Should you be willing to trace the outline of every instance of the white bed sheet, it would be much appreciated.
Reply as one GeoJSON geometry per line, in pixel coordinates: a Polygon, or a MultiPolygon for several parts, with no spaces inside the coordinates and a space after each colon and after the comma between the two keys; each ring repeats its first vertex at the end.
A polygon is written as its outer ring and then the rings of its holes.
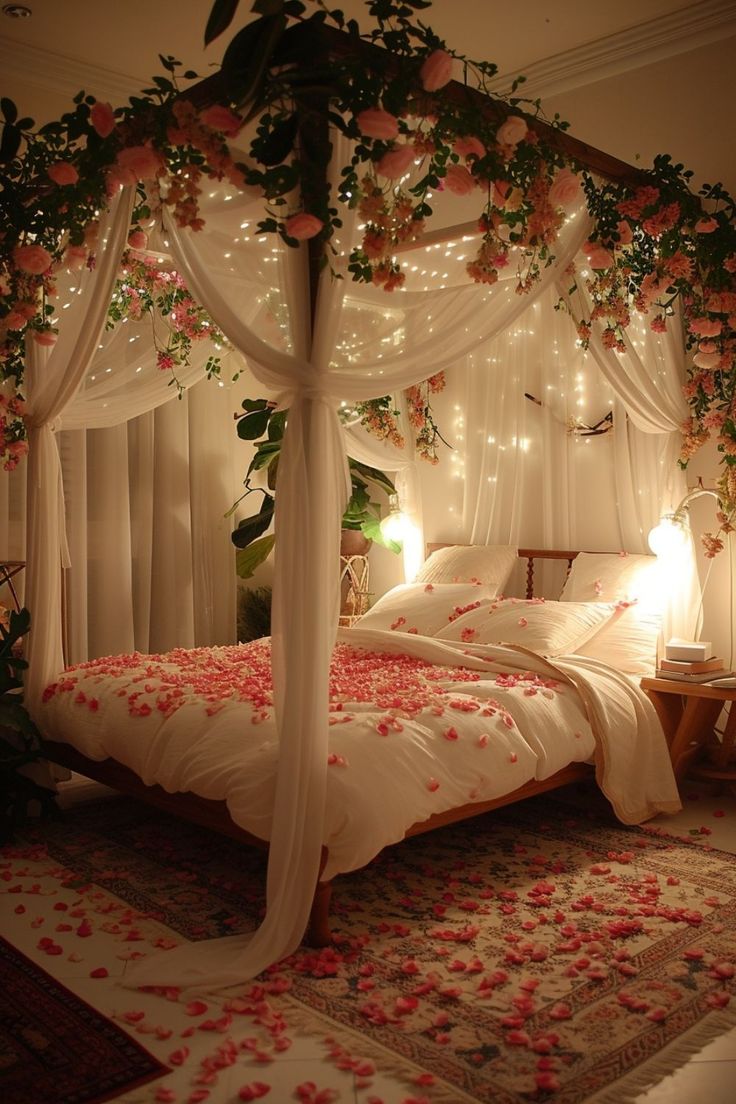
{"type": "MultiPolygon", "coordinates": [[[[355,627],[341,632],[336,653],[324,836],[330,854],[323,878],[364,865],[383,847],[401,839],[410,825],[451,808],[511,793],[532,778],[544,779],[571,762],[595,761],[598,780],[622,820],[634,824],[660,811],[675,812],[680,805],[664,737],[652,706],[633,681],[593,659],[558,657],[552,663],[520,648],[472,646],[355,627]]],[[[69,743],[93,760],[111,757],[133,770],[146,783],[226,802],[233,821],[259,838],[270,838],[275,771],[278,753],[268,675],[268,641],[253,644],[93,661],[64,673],[47,691],[38,721],[46,738],[69,743]]]]}

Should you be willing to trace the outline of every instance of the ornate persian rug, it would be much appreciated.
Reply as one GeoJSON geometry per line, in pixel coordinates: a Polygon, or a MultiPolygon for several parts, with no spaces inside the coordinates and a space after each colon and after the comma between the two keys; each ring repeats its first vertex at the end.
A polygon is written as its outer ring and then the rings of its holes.
{"type": "MultiPolygon", "coordinates": [[[[341,1046],[374,1059],[379,1068],[428,1086],[420,1090],[431,1104],[523,1104],[541,1100],[572,1104],[593,1099],[621,1104],[663,1077],[736,1022],[736,857],[661,831],[622,827],[596,801],[590,813],[550,798],[539,798],[410,840],[387,851],[363,871],[337,879],[333,912],[336,946],[322,951],[301,950],[272,971],[288,1024],[324,1031],[341,1046]]],[[[263,857],[123,799],[76,809],[65,824],[48,823],[40,831],[52,857],[74,871],[74,878],[102,886],[192,940],[253,928],[263,908],[263,857]]]]}
{"type": "Polygon", "coordinates": [[[126,1034],[39,968],[24,955],[0,938],[0,1099],[11,1104],[97,1104],[165,1074],[168,1070],[126,1034]]]}

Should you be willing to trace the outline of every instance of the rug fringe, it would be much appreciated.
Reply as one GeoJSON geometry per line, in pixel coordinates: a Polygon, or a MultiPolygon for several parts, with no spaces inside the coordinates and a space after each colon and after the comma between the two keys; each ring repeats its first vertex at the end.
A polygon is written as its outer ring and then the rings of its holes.
{"type": "MultiPolygon", "coordinates": [[[[404,1058],[357,1030],[335,1021],[320,1012],[305,1008],[298,999],[285,994],[283,998],[289,1004],[288,1023],[307,1034],[315,1036],[315,1028],[321,1034],[334,1040],[353,1055],[373,1060],[376,1064],[377,1073],[393,1077],[406,1083],[408,1090],[417,1090],[416,1076],[426,1071],[408,1058],[404,1058]]],[[[428,1091],[433,1104],[478,1104],[478,1098],[465,1092],[456,1085],[450,1085],[435,1073],[435,1082],[428,1091]]]]}
{"type": "Polygon", "coordinates": [[[736,1009],[713,1012],[706,1020],[690,1030],[681,1038],[674,1041],[656,1054],[642,1069],[634,1070],[586,1099],[579,1104],[634,1104],[638,1097],[677,1072],[713,1041],[736,1027],[736,1009]]]}

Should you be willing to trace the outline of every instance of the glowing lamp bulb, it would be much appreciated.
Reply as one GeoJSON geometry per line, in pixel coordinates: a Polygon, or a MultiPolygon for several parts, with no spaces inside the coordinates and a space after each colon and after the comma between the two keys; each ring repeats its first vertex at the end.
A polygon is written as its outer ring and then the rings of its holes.
{"type": "Polygon", "coordinates": [[[656,556],[670,556],[678,552],[687,544],[688,534],[685,520],[676,514],[666,514],[660,520],[657,526],[648,533],[648,543],[651,550],[656,556]]]}
{"type": "Polygon", "coordinates": [[[389,514],[380,522],[381,533],[385,539],[400,544],[405,540],[411,524],[410,520],[400,509],[397,495],[391,495],[389,499],[389,514]]]}

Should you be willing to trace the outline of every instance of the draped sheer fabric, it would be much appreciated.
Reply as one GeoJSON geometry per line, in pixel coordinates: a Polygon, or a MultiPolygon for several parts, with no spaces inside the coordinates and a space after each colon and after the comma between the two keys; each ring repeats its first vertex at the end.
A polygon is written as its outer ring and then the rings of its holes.
{"type": "MultiPolygon", "coordinates": [[[[288,250],[275,237],[253,236],[252,225],[262,214],[262,205],[219,184],[202,201],[205,229],[196,234],[167,222],[164,241],[187,285],[259,381],[289,412],[278,474],[272,625],[275,705],[280,747],[268,875],[266,919],[254,935],[173,950],[134,966],[125,983],[222,987],[254,975],[299,945],[320,869],[327,761],[328,669],[337,626],[340,522],[349,489],[344,436],[337,411],[340,404],[397,392],[439,371],[468,362],[474,439],[490,435],[494,417],[506,433],[515,418],[516,455],[528,418],[559,419],[563,408],[550,402],[543,371],[537,382],[546,394],[534,404],[515,388],[516,415],[507,400],[508,373],[487,372],[489,366],[514,360],[508,343],[522,328],[522,316],[552,302],[556,278],[575,255],[589,228],[581,210],[571,212],[562,230],[555,264],[545,269],[530,298],[515,294],[513,274],[493,287],[469,285],[464,270],[465,234],[451,247],[435,243],[406,254],[407,290],[390,296],[323,273],[313,321],[310,317],[306,246],[288,250]]],[[[130,441],[117,420],[150,410],[160,402],[160,387],[134,397],[127,378],[138,374],[137,351],[122,356],[121,386],[105,382],[105,360],[130,333],[100,342],[107,305],[125,235],[130,199],[124,196],[110,215],[113,227],[80,323],[64,317],[56,361],[48,360],[55,402],[42,403],[33,391],[39,368],[31,369],[32,459],[29,471],[32,529],[29,535],[30,576],[26,599],[34,610],[59,611],[58,569],[63,530],[59,469],[48,420],[61,414],[91,369],[93,351],[101,344],[102,381],[96,402],[92,379],[68,415],[68,426],[97,425],[118,437],[86,444],[111,458],[130,441]],[[44,509],[54,537],[50,550],[40,548],[39,525],[44,509]],[[37,494],[40,468],[51,478],[41,502],[37,494]],[[70,347],[83,322],[87,337],[79,349],[70,347]]],[[[469,484],[463,524],[471,541],[514,541],[523,530],[524,471],[496,458],[494,471],[486,451],[469,484]]],[[[541,482],[550,499],[540,512],[540,539],[570,545],[576,533],[570,515],[575,489],[569,479],[554,485],[544,480],[547,463],[569,468],[563,438],[546,436],[541,482]]],[[[60,633],[41,615],[32,667],[31,698],[61,667],[60,633]]],[[[416,477],[407,458],[389,463],[385,447],[369,447],[356,431],[354,448],[370,463],[400,472],[407,484],[416,477]]],[[[137,472],[153,465],[154,447],[144,421],[139,429],[137,472]]],[[[339,273],[359,228],[349,213],[334,265],[339,273]]],[[[181,427],[184,406],[171,404],[146,415],[181,427]]],[[[135,559],[135,538],[131,528],[121,543],[121,558],[135,559]]],[[[106,648],[110,639],[84,640],[81,631],[75,648],[106,648]]],[[[641,460],[631,451],[629,486],[633,494],[641,460]]],[[[182,542],[182,532],[173,523],[164,545],[172,549],[182,542]]],[[[548,320],[540,333],[544,357],[551,356],[548,320]]],[[[189,620],[177,627],[185,643],[195,632],[189,620]]],[[[609,384],[618,387],[617,372],[609,371],[609,384]]]]}

